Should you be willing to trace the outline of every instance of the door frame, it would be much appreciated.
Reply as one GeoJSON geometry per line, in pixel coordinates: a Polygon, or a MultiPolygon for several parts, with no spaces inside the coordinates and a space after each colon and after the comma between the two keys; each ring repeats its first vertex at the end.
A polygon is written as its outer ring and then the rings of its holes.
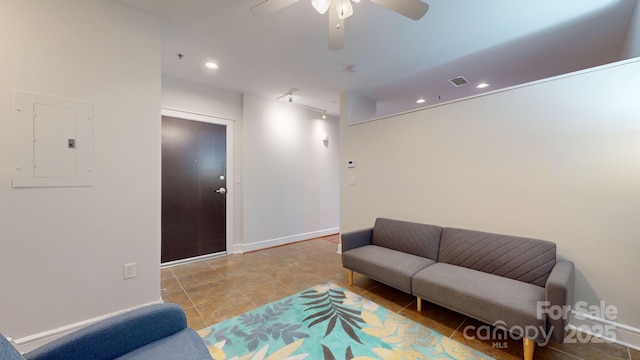
{"type": "MultiPolygon", "coordinates": [[[[187,120],[202,122],[226,126],[226,187],[227,191],[226,195],[227,199],[226,204],[226,250],[224,253],[232,253],[234,248],[234,221],[233,217],[234,199],[234,184],[235,180],[233,159],[234,139],[234,128],[235,120],[171,108],[161,107],[161,117],[165,116],[187,120]]],[[[204,255],[194,258],[186,259],[168,263],[164,265],[182,262],[191,261],[212,256],[219,255],[220,253],[204,255]]]]}

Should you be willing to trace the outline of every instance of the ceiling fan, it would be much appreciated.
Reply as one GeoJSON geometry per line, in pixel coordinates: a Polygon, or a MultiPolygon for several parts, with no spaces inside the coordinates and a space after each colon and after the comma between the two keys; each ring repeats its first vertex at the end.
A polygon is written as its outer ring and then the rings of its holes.
{"type": "MultiPolygon", "coordinates": [[[[311,0],[311,4],[318,13],[322,14],[329,13],[329,50],[336,50],[342,49],[344,45],[344,31],[345,19],[353,15],[353,9],[352,2],[359,4],[360,0],[311,0]]],[[[429,9],[429,5],[419,0],[370,0],[374,3],[384,7],[404,16],[414,20],[418,20],[422,18],[429,9]]],[[[263,0],[249,9],[255,16],[265,16],[280,10],[299,1],[300,0],[263,0]]]]}

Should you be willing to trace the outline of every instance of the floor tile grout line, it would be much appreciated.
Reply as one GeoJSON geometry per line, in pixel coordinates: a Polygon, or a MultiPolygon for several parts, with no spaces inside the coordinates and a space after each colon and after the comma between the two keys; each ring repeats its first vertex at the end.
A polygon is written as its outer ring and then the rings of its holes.
{"type": "MultiPolygon", "coordinates": [[[[168,292],[164,291],[167,289],[162,286],[162,282],[166,280],[171,279],[171,277],[167,278],[161,278],[161,284],[160,288],[161,292],[161,297],[164,295],[171,294],[169,293],[177,292],[177,289],[176,291],[168,292]]],[[[167,269],[171,274],[171,276],[177,280],[176,276],[175,275],[171,269],[167,269]]]]}
{"type": "Polygon", "coordinates": [[[397,310],[396,314],[400,315],[400,314],[403,310],[407,309],[407,308],[415,303],[415,301],[413,301],[403,307],[398,311],[397,310]]]}
{"type": "Polygon", "coordinates": [[[460,323],[456,329],[454,329],[454,330],[449,337],[451,339],[453,339],[453,337],[458,330],[468,319],[468,317],[465,317],[461,323],[460,323]]]}
{"type": "Polygon", "coordinates": [[[358,294],[359,296],[364,297],[365,294],[370,293],[370,291],[381,285],[379,284],[377,284],[372,287],[367,289],[363,289],[363,291],[358,294]]]}
{"type": "MultiPolygon", "coordinates": [[[[199,261],[193,262],[185,264],[177,265],[166,268],[170,270],[171,270],[175,277],[178,277],[178,274],[173,270],[180,267],[184,267],[195,264],[200,263],[206,263],[209,267],[213,269],[214,267],[210,264],[209,264],[207,260],[201,260],[199,261]]],[[[202,271],[204,269],[196,269],[194,270],[190,270],[180,274],[182,276],[196,272],[202,271]]]]}
{"type": "Polygon", "coordinates": [[[256,309],[260,307],[257,303],[253,301],[251,297],[244,293],[244,291],[237,290],[243,296],[250,302],[252,303],[254,307],[253,309],[256,309]]]}
{"type": "Polygon", "coordinates": [[[549,345],[546,346],[554,351],[570,356],[576,359],[583,360],[585,359],[581,357],[579,357],[561,350],[549,345]]]}
{"type": "Polygon", "coordinates": [[[200,311],[193,301],[191,297],[187,291],[184,287],[180,279],[174,272],[174,276],[176,276],[176,278],[180,286],[183,290],[188,299],[191,304],[191,306],[195,309],[203,323],[206,325],[206,322],[200,311]]]}
{"type": "Polygon", "coordinates": [[[173,275],[181,289],[173,291],[165,294],[165,295],[174,293],[180,291],[185,291],[186,294],[186,291],[183,286],[175,272],[171,269],[169,269],[173,275]]]}

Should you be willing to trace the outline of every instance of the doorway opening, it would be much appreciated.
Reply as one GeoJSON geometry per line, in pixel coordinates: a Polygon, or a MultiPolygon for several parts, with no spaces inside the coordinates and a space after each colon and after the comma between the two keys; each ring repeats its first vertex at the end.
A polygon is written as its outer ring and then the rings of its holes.
{"type": "Polygon", "coordinates": [[[233,245],[233,121],[205,115],[162,108],[162,201],[161,264],[167,266],[225,254],[233,245]]]}

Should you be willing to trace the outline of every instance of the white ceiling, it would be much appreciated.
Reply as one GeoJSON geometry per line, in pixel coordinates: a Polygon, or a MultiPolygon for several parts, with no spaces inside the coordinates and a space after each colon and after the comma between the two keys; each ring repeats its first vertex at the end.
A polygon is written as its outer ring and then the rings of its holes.
{"type": "Polygon", "coordinates": [[[636,0],[540,0],[532,1],[496,0],[425,0],[431,8],[421,20],[414,21],[365,0],[354,5],[354,15],[346,20],[344,49],[337,51],[327,50],[328,16],[316,13],[308,0],[302,0],[274,14],[259,18],[249,13],[249,8],[262,0],[116,0],[162,17],[162,74],[224,89],[275,99],[292,88],[300,89],[293,97],[296,103],[339,114],[339,93],[349,90],[378,102],[379,116],[404,111],[619,60],[621,55],[636,0]],[[463,74],[471,84],[455,88],[446,80],[463,74]],[[208,70],[202,65],[211,60],[219,63],[219,70],[208,70]],[[483,80],[492,85],[481,91],[474,86],[483,80]],[[350,73],[344,69],[351,65],[358,65],[358,72],[350,73]],[[414,101],[422,96],[428,101],[418,106],[414,101]],[[176,57],[178,53],[185,54],[181,61],[176,57]]]}

